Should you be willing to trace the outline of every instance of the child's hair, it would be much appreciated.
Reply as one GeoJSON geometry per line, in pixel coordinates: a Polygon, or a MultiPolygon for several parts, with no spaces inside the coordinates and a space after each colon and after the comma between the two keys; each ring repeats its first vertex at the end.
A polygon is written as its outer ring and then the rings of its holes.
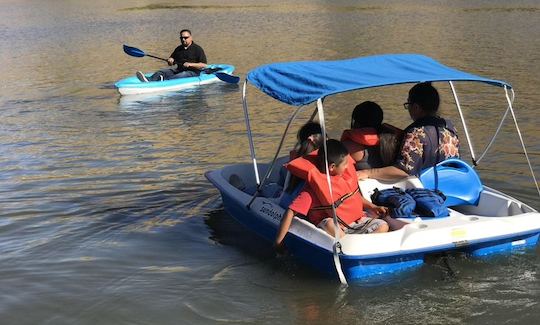
{"type": "MultiPolygon", "coordinates": [[[[330,139],[326,141],[327,153],[328,165],[333,164],[337,165],[341,164],[348,154],[348,149],[339,141],[334,139],[330,139]]],[[[325,154],[324,146],[321,146],[318,152],[318,157],[319,169],[322,171],[326,171],[325,154]]]]}
{"type": "Polygon", "coordinates": [[[322,129],[319,123],[311,121],[303,125],[299,130],[297,134],[297,139],[300,143],[308,139],[309,136],[316,134],[322,134],[322,129]]]}
{"type": "Polygon", "coordinates": [[[310,136],[306,139],[306,140],[301,143],[297,144],[295,148],[296,153],[298,157],[300,157],[308,154],[318,149],[322,144],[322,134],[314,134],[310,136]]]}
{"type": "Polygon", "coordinates": [[[393,165],[396,159],[399,147],[400,141],[400,137],[394,133],[380,133],[379,136],[379,152],[381,160],[382,166],[383,167],[389,166],[393,165]]]}
{"type": "MultiPolygon", "coordinates": [[[[298,142],[295,146],[294,150],[296,154],[296,157],[301,157],[306,155],[318,149],[322,144],[322,130],[320,124],[316,122],[308,122],[301,127],[298,132],[297,135],[298,142]]],[[[289,183],[285,191],[291,194],[301,181],[301,179],[295,176],[291,176],[289,183]]]]}
{"type": "Polygon", "coordinates": [[[299,129],[297,136],[297,143],[295,146],[294,151],[296,152],[296,156],[299,157],[308,154],[317,149],[321,143],[322,135],[322,130],[320,124],[316,122],[308,122],[299,129]]]}
{"type": "Polygon", "coordinates": [[[383,112],[380,106],[374,102],[370,101],[364,101],[355,107],[352,113],[351,120],[351,129],[354,129],[366,127],[372,127],[378,130],[380,130],[383,119],[383,112]]]}

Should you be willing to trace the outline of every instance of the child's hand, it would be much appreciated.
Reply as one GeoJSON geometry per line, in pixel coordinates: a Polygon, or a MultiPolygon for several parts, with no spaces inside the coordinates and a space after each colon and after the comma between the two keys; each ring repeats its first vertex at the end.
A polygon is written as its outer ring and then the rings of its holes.
{"type": "Polygon", "coordinates": [[[367,212],[371,212],[372,218],[378,218],[382,217],[383,218],[388,215],[388,211],[389,212],[387,207],[379,206],[375,206],[368,208],[369,211],[367,212]]]}
{"type": "Polygon", "coordinates": [[[283,242],[279,242],[281,243],[274,243],[274,249],[276,253],[277,256],[281,256],[286,254],[286,250],[285,246],[283,242]]]}

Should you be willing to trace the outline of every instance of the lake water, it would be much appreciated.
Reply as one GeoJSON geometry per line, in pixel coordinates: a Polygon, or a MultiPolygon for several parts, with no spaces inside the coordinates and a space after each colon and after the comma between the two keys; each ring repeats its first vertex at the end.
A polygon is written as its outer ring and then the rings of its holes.
{"type": "MultiPolygon", "coordinates": [[[[294,1],[285,3],[277,1],[58,1],[0,0],[0,212],[0,318],[2,324],[363,324],[379,323],[428,324],[532,324],[540,318],[540,251],[538,247],[482,259],[453,256],[434,257],[418,269],[390,277],[353,283],[344,290],[336,279],[324,278],[287,257],[276,258],[269,244],[248,233],[224,212],[218,191],[205,179],[204,172],[232,163],[249,161],[239,86],[219,83],[170,95],[121,98],[112,84],[137,70],[150,71],[163,67],[159,60],[129,57],[122,52],[122,43],[138,47],[151,54],[167,57],[178,42],[178,30],[190,27],[196,42],[203,46],[210,62],[234,64],[242,77],[253,67],[270,62],[300,60],[331,60],[385,53],[423,53],[451,66],[511,83],[516,91],[515,108],[536,174],[540,174],[540,134],[537,127],[540,77],[540,1],[294,1]]],[[[510,119],[478,169],[485,183],[511,194],[538,209],[539,199],[510,119]]],[[[506,107],[502,89],[461,83],[458,88],[477,154],[484,149],[506,107]]],[[[406,99],[407,85],[338,95],[325,101],[330,134],[336,136],[347,126],[352,107],[361,100],[375,100],[384,107],[386,120],[403,128],[410,122],[401,105],[406,99]]],[[[249,88],[248,92],[259,161],[270,160],[292,109],[249,88]]],[[[459,124],[447,84],[441,84],[442,112],[459,124]]],[[[292,135],[285,146],[293,145],[292,135]]]]}

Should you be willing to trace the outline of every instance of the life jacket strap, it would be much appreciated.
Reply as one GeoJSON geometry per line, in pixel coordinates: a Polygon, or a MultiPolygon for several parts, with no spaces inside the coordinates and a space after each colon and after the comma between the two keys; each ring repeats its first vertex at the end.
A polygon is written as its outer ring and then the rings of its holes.
{"type": "MultiPolygon", "coordinates": [[[[321,206],[317,207],[311,208],[311,210],[318,210],[316,211],[331,209],[333,207],[336,209],[346,200],[356,194],[360,192],[360,190],[358,186],[353,192],[345,194],[332,205],[321,206]]],[[[340,224],[345,228],[351,230],[357,231],[361,231],[366,228],[371,224],[373,220],[370,220],[363,225],[359,228],[352,227],[337,215],[336,216],[336,217],[339,223],[340,224]]]]}
{"type": "Polygon", "coordinates": [[[316,211],[321,210],[325,210],[334,208],[336,209],[346,200],[356,194],[359,193],[359,188],[356,188],[356,190],[352,192],[348,193],[344,195],[333,203],[333,204],[329,205],[314,207],[310,209],[316,211]]]}
{"type": "Polygon", "coordinates": [[[372,224],[375,219],[373,218],[372,218],[359,227],[352,227],[350,226],[338,216],[336,215],[338,221],[344,228],[357,232],[362,233],[366,228],[372,224]]]}

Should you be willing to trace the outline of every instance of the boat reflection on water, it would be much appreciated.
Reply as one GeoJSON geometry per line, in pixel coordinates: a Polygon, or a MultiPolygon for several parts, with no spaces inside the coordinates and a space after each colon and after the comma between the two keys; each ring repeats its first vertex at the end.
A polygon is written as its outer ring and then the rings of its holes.
{"type": "Polygon", "coordinates": [[[189,88],[174,92],[155,93],[143,94],[126,95],[118,97],[118,105],[121,110],[134,113],[150,109],[154,110],[162,108],[168,110],[176,108],[184,108],[189,106],[204,107],[209,107],[208,101],[219,99],[226,94],[238,92],[239,88],[236,84],[215,83],[201,87],[189,88]]]}

